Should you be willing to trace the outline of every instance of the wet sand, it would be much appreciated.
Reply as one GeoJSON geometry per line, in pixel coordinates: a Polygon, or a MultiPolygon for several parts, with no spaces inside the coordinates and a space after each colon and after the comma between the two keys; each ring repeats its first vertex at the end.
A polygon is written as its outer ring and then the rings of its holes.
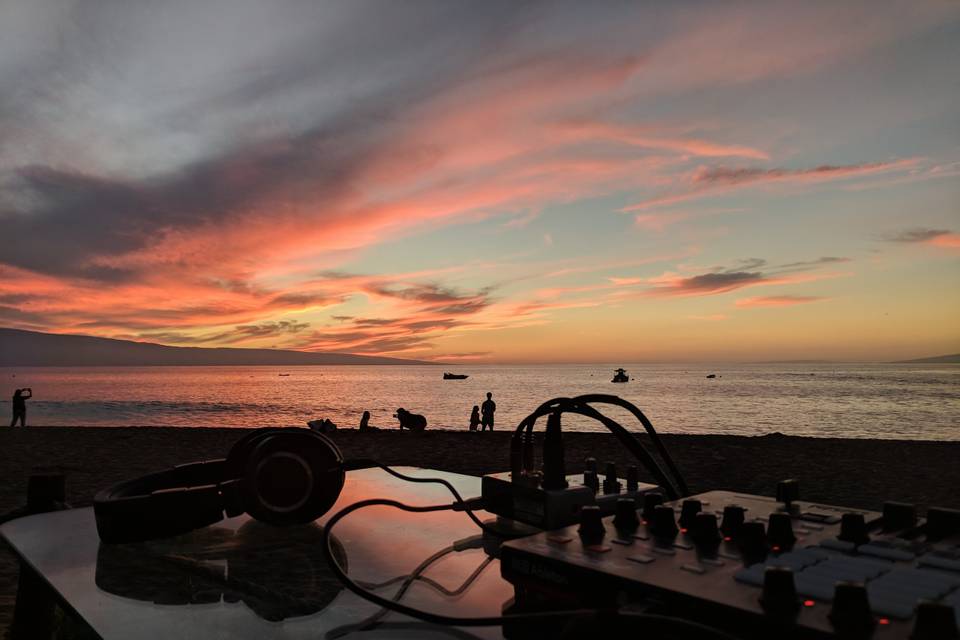
{"type": "MultiPolygon", "coordinates": [[[[960,508],[960,442],[936,442],[803,438],[775,434],[758,437],[682,435],[662,436],[693,492],[722,489],[772,495],[777,480],[792,477],[800,480],[802,499],[878,510],[885,499],[960,508]]],[[[0,514],[23,505],[29,474],[56,471],[66,474],[67,500],[74,506],[88,506],[95,492],[117,481],[184,462],[224,456],[232,443],[248,431],[239,429],[133,427],[129,428],[32,427],[28,428],[0,428],[0,514]]],[[[366,433],[343,429],[332,436],[347,458],[370,457],[389,464],[403,464],[476,475],[507,470],[509,432],[435,432],[413,433],[388,430],[366,433]]],[[[564,436],[568,473],[580,472],[583,459],[592,455],[602,462],[615,461],[621,469],[632,462],[613,437],[605,434],[572,433],[564,436]]],[[[11,620],[16,590],[17,566],[11,551],[0,548],[0,636],[11,620]]]]}

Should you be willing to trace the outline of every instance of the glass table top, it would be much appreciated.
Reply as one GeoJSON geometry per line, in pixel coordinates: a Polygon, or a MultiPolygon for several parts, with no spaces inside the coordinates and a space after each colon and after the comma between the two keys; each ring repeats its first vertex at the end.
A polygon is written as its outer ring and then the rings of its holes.
{"type": "MultiPolygon", "coordinates": [[[[91,507],[30,516],[3,524],[0,531],[20,558],[34,568],[72,609],[106,640],[117,638],[279,638],[323,640],[349,636],[379,638],[501,638],[499,627],[460,629],[429,625],[395,613],[387,613],[343,588],[327,567],[319,542],[323,518],[309,525],[279,529],[242,515],[176,538],[126,545],[100,545],[91,507]]],[[[481,534],[465,514],[458,512],[411,513],[378,506],[359,510],[338,523],[334,533],[336,554],[352,578],[390,599],[402,593],[402,603],[435,612],[466,617],[499,615],[514,589],[500,577],[499,561],[489,559],[481,548],[451,549],[452,544],[481,534]],[[411,580],[407,577],[429,559],[421,579],[411,580]]],[[[451,503],[454,498],[440,485],[406,483],[376,468],[349,472],[343,492],[328,516],[356,501],[380,496],[418,505],[451,503]]],[[[446,478],[465,498],[480,495],[480,478],[423,469],[397,468],[410,475],[446,478]]]]}

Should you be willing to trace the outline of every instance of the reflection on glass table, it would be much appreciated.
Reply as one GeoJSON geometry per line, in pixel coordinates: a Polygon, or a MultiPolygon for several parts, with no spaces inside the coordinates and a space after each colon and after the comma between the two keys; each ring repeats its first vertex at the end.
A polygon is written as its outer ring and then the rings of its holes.
{"type": "MultiPolygon", "coordinates": [[[[336,638],[353,635],[377,638],[500,638],[499,628],[454,629],[434,626],[384,611],[343,589],[328,568],[318,541],[324,517],[310,525],[278,529],[242,516],[176,538],[126,545],[100,545],[91,509],[78,509],[22,518],[0,528],[20,558],[49,584],[58,599],[103,638],[336,638]]],[[[350,515],[336,527],[335,556],[351,577],[384,597],[436,612],[461,616],[498,616],[514,589],[500,577],[499,566],[480,549],[479,530],[463,513],[450,511],[421,514],[408,513],[384,507],[371,507],[350,515]]],[[[450,502],[449,493],[441,486],[405,483],[376,468],[350,472],[338,502],[328,515],[357,500],[384,496],[414,505],[450,502]]],[[[423,477],[443,477],[467,497],[480,494],[480,478],[407,467],[404,472],[423,477]]]]}

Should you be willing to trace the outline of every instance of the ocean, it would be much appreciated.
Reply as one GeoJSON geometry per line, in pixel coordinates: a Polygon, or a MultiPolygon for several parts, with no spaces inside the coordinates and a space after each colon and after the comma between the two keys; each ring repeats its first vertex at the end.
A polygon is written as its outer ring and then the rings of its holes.
{"type": "MultiPolygon", "coordinates": [[[[761,435],[775,432],[800,436],[939,440],[960,440],[960,365],[852,364],[745,364],[739,365],[637,364],[624,366],[632,378],[627,384],[611,384],[614,365],[462,365],[452,366],[138,367],[0,368],[4,385],[1,409],[10,417],[13,389],[32,386],[35,397],[28,401],[28,426],[132,426],[221,427],[304,426],[309,419],[329,418],[342,427],[356,427],[364,410],[371,411],[371,425],[396,429],[392,415],[399,406],[426,416],[431,429],[467,429],[471,406],[480,404],[489,390],[497,404],[496,429],[510,429],[545,399],[588,393],[617,394],[639,406],[661,433],[761,435]],[[466,380],[441,380],[444,369],[470,375],[466,380]]],[[[564,428],[574,431],[604,431],[602,426],[583,417],[564,417],[564,428]]],[[[611,410],[608,414],[632,429],[641,429],[625,412],[611,410]]]]}

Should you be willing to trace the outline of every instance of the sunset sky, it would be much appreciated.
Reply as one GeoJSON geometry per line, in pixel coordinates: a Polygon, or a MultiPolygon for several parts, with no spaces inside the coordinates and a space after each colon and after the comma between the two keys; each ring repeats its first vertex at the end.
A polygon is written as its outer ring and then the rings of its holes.
{"type": "Polygon", "coordinates": [[[0,4],[0,326],[198,346],[248,346],[379,354],[454,362],[603,362],[816,359],[886,360],[960,352],[960,2],[551,3],[422,1],[250,2],[234,0],[54,2],[15,0],[0,4]]]}

